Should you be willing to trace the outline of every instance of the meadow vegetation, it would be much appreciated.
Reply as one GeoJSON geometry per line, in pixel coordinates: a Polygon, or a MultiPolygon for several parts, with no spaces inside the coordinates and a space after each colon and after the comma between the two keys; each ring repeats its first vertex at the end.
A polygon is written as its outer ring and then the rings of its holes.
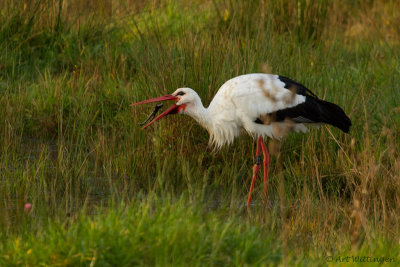
{"type": "Polygon", "coordinates": [[[87,1],[40,0],[30,1],[6,0],[0,3],[0,266],[155,265],[314,265],[337,264],[338,256],[387,257],[398,263],[400,259],[400,33],[400,2],[391,0],[377,1],[315,0],[265,0],[243,1],[213,0],[103,1],[95,5],[87,1]],[[323,99],[339,104],[353,121],[349,135],[326,125],[307,134],[291,134],[280,143],[269,143],[273,155],[270,175],[268,204],[264,205],[261,178],[255,187],[254,204],[248,213],[245,208],[253,161],[254,140],[245,135],[215,154],[208,146],[208,134],[190,118],[182,116],[167,117],[143,132],[138,125],[152,111],[152,106],[129,107],[130,103],[172,92],[177,88],[186,86],[197,90],[206,107],[222,83],[233,77],[251,72],[269,72],[287,76],[302,83],[323,99]],[[25,202],[34,204],[31,213],[24,213],[25,202]]]}

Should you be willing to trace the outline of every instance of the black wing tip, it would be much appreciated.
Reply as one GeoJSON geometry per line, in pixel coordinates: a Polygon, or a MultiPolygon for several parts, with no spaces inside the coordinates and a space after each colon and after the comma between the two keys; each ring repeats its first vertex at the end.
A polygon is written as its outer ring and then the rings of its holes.
{"type": "Polygon", "coordinates": [[[322,100],[318,100],[321,114],[321,118],[322,117],[324,122],[332,125],[338,128],[344,132],[348,134],[350,130],[350,126],[352,126],[352,123],[350,119],[341,107],[333,103],[326,101],[322,100]]]}
{"type": "Polygon", "coordinates": [[[344,125],[341,127],[338,128],[343,131],[343,132],[347,134],[347,132],[348,134],[350,130],[350,126],[352,126],[351,122],[348,124],[344,125]]]}
{"type": "Polygon", "coordinates": [[[350,128],[352,125],[352,124],[351,120],[347,117],[349,121],[348,122],[344,129],[341,129],[344,131],[342,132],[349,133],[350,129],[350,128]]]}

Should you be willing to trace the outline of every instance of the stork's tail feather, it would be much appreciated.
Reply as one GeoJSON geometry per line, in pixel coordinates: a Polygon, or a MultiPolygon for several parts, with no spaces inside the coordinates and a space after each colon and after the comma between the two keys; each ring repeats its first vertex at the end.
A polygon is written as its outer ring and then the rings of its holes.
{"type": "Polygon", "coordinates": [[[348,133],[349,129],[352,124],[350,119],[345,113],[342,109],[342,108],[335,104],[322,100],[318,99],[318,107],[320,110],[320,115],[322,122],[332,125],[342,130],[343,132],[348,133]]]}

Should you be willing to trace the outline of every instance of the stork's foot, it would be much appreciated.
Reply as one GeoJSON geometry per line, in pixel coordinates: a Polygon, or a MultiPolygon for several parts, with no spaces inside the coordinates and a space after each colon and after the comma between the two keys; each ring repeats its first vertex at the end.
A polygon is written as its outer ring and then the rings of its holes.
{"type": "Polygon", "coordinates": [[[253,175],[250,189],[247,203],[247,206],[248,208],[251,202],[253,189],[254,187],[255,181],[261,168],[261,164],[257,164],[257,162],[253,167],[253,175]]]}
{"type": "Polygon", "coordinates": [[[260,172],[261,167],[261,163],[263,163],[264,169],[264,195],[265,203],[267,203],[268,180],[268,176],[270,163],[270,157],[265,144],[262,137],[259,137],[257,140],[256,154],[255,161],[256,161],[254,166],[253,167],[253,175],[249,192],[247,204],[247,208],[249,208],[252,198],[252,194],[254,187],[255,182],[259,172],[260,172]],[[262,161],[261,154],[261,148],[263,153],[264,159],[264,161],[262,161]]]}
{"type": "Polygon", "coordinates": [[[264,142],[263,141],[261,142],[262,146],[263,153],[264,159],[263,163],[264,171],[264,198],[265,204],[267,204],[268,190],[268,182],[270,163],[270,156],[268,152],[267,148],[264,142]]]}

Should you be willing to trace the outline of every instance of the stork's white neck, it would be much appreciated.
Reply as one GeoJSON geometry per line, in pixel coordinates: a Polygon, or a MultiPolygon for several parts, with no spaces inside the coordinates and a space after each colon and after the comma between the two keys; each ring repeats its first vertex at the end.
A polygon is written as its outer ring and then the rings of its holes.
{"type": "Polygon", "coordinates": [[[234,138],[240,134],[240,129],[239,125],[236,121],[229,119],[225,116],[220,116],[222,111],[212,106],[212,102],[209,107],[205,108],[202,103],[200,98],[199,98],[187,105],[187,106],[183,113],[190,116],[195,119],[198,123],[208,131],[210,136],[209,144],[213,146],[217,149],[221,148],[225,144],[229,144],[233,142],[234,138]]]}
{"type": "Polygon", "coordinates": [[[197,121],[201,126],[205,128],[209,131],[212,129],[212,117],[210,114],[209,109],[204,107],[200,99],[200,98],[193,102],[189,104],[188,104],[183,113],[190,116],[191,117],[197,121]]]}

